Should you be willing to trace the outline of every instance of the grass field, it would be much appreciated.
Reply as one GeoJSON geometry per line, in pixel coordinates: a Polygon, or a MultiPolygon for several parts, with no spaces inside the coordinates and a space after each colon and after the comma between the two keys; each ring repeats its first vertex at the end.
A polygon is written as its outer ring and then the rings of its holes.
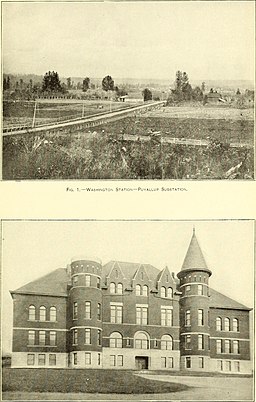
{"type": "Polygon", "coordinates": [[[169,382],[150,380],[134,375],[132,371],[113,370],[60,369],[17,369],[5,368],[3,371],[3,383],[2,381],[3,392],[9,391],[10,392],[16,391],[23,392],[59,392],[64,393],[71,392],[98,393],[141,394],[173,393],[189,389],[188,385],[174,384],[169,382]]]}

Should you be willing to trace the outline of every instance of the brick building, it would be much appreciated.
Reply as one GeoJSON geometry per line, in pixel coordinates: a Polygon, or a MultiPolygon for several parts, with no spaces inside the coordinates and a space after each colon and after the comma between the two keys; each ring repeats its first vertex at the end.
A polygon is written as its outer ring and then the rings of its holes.
{"type": "Polygon", "coordinates": [[[181,270],[176,276],[166,267],[161,271],[149,264],[130,263],[111,261],[103,266],[98,258],[86,257],[73,258],[67,268],[61,268],[12,292],[14,309],[12,366],[17,367],[48,367],[146,369],[235,372],[247,373],[251,372],[249,328],[249,308],[210,288],[209,283],[212,273],[207,266],[194,230],[181,270]]]}

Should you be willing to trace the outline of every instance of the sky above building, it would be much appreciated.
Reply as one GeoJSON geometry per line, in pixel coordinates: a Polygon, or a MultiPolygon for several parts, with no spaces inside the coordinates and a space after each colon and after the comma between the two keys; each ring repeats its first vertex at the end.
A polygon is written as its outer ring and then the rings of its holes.
{"type": "Polygon", "coordinates": [[[7,221],[3,223],[3,334],[3,351],[11,351],[12,311],[12,301],[9,290],[14,290],[58,268],[65,267],[71,262],[71,258],[77,255],[92,255],[101,259],[104,264],[112,260],[131,262],[148,263],[161,270],[167,265],[170,271],[176,274],[180,271],[191,239],[194,225],[196,234],[208,267],[213,272],[210,281],[210,286],[220,292],[248,306],[253,308],[254,296],[254,277],[253,273],[254,261],[254,226],[253,221],[123,221],[7,221]]]}
{"type": "Polygon", "coordinates": [[[130,2],[119,2],[6,2],[2,3],[3,13],[3,57],[4,73],[24,73],[43,74],[49,70],[55,70],[63,77],[102,77],[109,74],[116,78],[158,78],[174,80],[175,72],[179,70],[186,71],[192,80],[205,79],[254,80],[254,1],[200,1],[130,2]]]}

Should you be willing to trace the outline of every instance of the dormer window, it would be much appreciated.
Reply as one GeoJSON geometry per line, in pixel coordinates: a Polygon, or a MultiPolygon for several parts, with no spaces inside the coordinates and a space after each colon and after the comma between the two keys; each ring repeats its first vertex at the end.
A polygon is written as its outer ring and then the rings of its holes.
{"type": "Polygon", "coordinates": [[[166,288],[163,286],[162,285],[160,292],[160,294],[161,298],[165,298],[166,296],[166,288]]]}
{"type": "Polygon", "coordinates": [[[136,296],[140,296],[141,294],[141,285],[137,284],[135,288],[135,290],[136,296]]]}
{"type": "Polygon", "coordinates": [[[148,296],[148,286],[146,285],[144,285],[142,289],[142,295],[144,296],[148,296]]]}

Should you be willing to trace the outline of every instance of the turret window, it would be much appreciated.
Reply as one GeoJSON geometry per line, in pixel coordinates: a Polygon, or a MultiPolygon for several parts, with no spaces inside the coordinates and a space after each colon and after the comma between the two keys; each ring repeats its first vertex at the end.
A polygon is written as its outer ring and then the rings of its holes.
{"type": "Polygon", "coordinates": [[[85,275],[85,285],[86,287],[90,287],[91,285],[91,276],[89,275],[85,275]]]}
{"type": "Polygon", "coordinates": [[[97,288],[100,289],[101,283],[100,279],[101,278],[97,277],[97,288]]]}
{"type": "Polygon", "coordinates": [[[187,310],[185,313],[185,326],[190,326],[191,324],[191,315],[190,310],[187,310]]]}
{"type": "Polygon", "coordinates": [[[35,312],[36,310],[34,305],[30,305],[29,308],[29,320],[35,321],[33,320],[37,319],[35,317],[35,312]]]}
{"type": "Polygon", "coordinates": [[[97,305],[97,319],[100,320],[101,320],[101,305],[99,302],[97,305]]]}
{"type": "Polygon", "coordinates": [[[203,295],[203,285],[198,285],[198,295],[203,295]]]}
{"type": "Polygon", "coordinates": [[[224,329],[226,332],[230,331],[230,319],[226,317],[224,320],[224,329]]]}
{"type": "Polygon", "coordinates": [[[118,294],[122,294],[123,292],[123,287],[122,283],[118,283],[117,286],[117,292],[118,294]]]}
{"type": "Polygon", "coordinates": [[[198,337],[198,348],[199,350],[203,350],[204,348],[204,336],[201,334],[199,334],[198,337]]]}
{"type": "Polygon", "coordinates": [[[40,321],[46,321],[46,307],[44,306],[40,306],[39,313],[39,317],[40,321]]]}
{"type": "Polygon", "coordinates": [[[238,332],[239,330],[239,324],[238,319],[234,318],[233,321],[233,331],[238,332]]]}
{"type": "Polygon", "coordinates": [[[113,282],[111,282],[110,285],[110,292],[111,294],[115,294],[116,292],[116,284],[113,282]]]}
{"type": "Polygon", "coordinates": [[[72,283],[73,281],[73,285],[74,287],[77,283],[78,281],[78,277],[76,274],[74,277],[73,275],[73,279],[72,283]]]}
{"type": "Polygon", "coordinates": [[[85,303],[85,319],[91,319],[91,302],[87,301],[85,303]]]}
{"type": "Polygon", "coordinates": [[[87,352],[85,354],[85,365],[91,365],[91,353],[87,352]]]}
{"type": "Polygon", "coordinates": [[[200,309],[198,311],[198,326],[203,326],[204,324],[204,316],[203,311],[204,310],[200,309]]]}
{"type": "Polygon", "coordinates": [[[79,330],[75,329],[73,331],[73,344],[76,345],[78,340],[78,331],[79,330]]]}
{"type": "Polygon", "coordinates": [[[91,344],[91,329],[89,328],[85,328],[85,344],[87,345],[91,344]]]}
{"type": "Polygon", "coordinates": [[[113,332],[110,336],[110,347],[113,348],[122,348],[122,344],[123,340],[122,335],[118,332],[113,332]]]}
{"type": "Polygon", "coordinates": [[[187,335],[185,335],[185,349],[190,349],[191,347],[191,335],[189,334],[187,335]]]}
{"type": "Polygon", "coordinates": [[[73,304],[73,318],[74,320],[77,319],[78,315],[78,304],[79,303],[75,302],[73,304]]]}
{"type": "Polygon", "coordinates": [[[97,333],[97,342],[98,346],[101,346],[102,342],[101,338],[102,340],[101,334],[101,330],[98,330],[97,333]]]}
{"type": "Polygon", "coordinates": [[[191,286],[190,285],[186,285],[188,286],[185,286],[185,293],[188,294],[189,294],[191,290],[191,286]]]}
{"type": "Polygon", "coordinates": [[[221,331],[222,329],[222,321],[220,317],[217,317],[216,320],[216,331],[221,331]]]}
{"type": "Polygon", "coordinates": [[[163,335],[161,339],[161,349],[164,350],[172,350],[173,348],[173,338],[169,335],[163,335]]]}
{"type": "Polygon", "coordinates": [[[50,306],[50,321],[55,322],[57,320],[56,311],[56,307],[52,306],[51,308],[50,306]]]}

